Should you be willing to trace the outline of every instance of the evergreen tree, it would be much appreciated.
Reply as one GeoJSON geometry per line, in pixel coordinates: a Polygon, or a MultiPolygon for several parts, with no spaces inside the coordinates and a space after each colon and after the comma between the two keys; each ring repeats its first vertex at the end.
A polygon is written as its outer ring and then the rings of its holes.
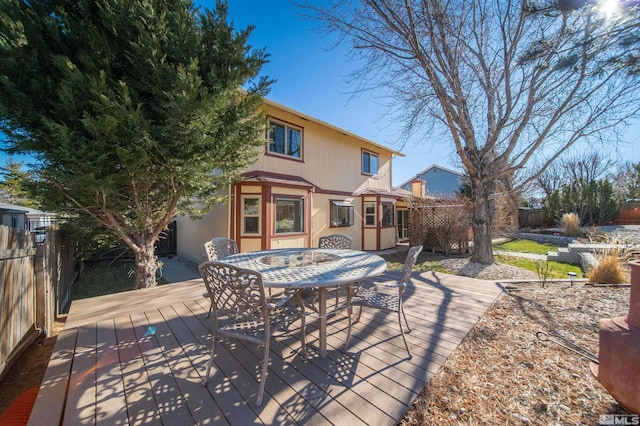
{"type": "Polygon", "coordinates": [[[267,57],[265,50],[254,50],[247,43],[253,27],[238,31],[227,21],[227,3],[218,0],[214,10],[197,9],[191,0],[5,0],[0,7],[0,127],[7,135],[11,152],[31,153],[39,162],[38,174],[42,197],[48,209],[91,218],[96,224],[117,234],[136,255],[136,288],[155,286],[156,259],[153,244],[174,215],[184,213],[198,214],[220,199],[215,195],[257,157],[257,148],[264,143],[264,117],[257,113],[271,82],[258,74],[267,57]]]}
{"type": "Polygon", "coordinates": [[[580,217],[582,225],[601,225],[609,223],[615,219],[620,209],[620,199],[615,193],[613,186],[608,179],[586,181],[580,180],[563,185],[560,190],[554,190],[543,202],[544,219],[552,223],[558,223],[564,213],[575,213],[580,217]]]}
{"type": "Polygon", "coordinates": [[[29,192],[28,185],[32,178],[32,173],[28,171],[23,170],[24,163],[15,161],[10,156],[3,167],[0,167],[0,174],[2,174],[2,179],[0,182],[0,199],[6,203],[19,205],[24,207],[39,208],[38,204],[32,197],[29,192]]]}

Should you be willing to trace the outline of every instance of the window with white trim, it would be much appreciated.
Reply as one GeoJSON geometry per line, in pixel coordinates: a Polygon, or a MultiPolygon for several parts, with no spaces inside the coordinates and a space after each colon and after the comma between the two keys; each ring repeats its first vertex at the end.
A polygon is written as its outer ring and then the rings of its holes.
{"type": "Polygon", "coordinates": [[[330,203],[330,222],[332,227],[344,227],[353,226],[354,222],[354,207],[351,203],[344,201],[333,201],[333,199],[330,203]]]}
{"type": "Polygon", "coordinates": [[[260,234],[260,197],[243,196],[243,228],[242,230],[243,234],[260,234]]]}
{"type": "Polygon", "coordinates": [[[364,206],[365,226],[376,226],[376,203],[374,202],[366,202],[365,201],[364,206]]]}
{"type": "Polygon", "coordinates": [[[301,159],[302,149],[302,130],[298,128],[278,122],[270,121],[269,126],[269,135],[270,143],[268,148],[270,153],[301,159]]]}
{"type": "Polygon", "coordinates": [[[279,198],[275,198],[275,224],[274,228],[276,234],[291,233],[304,233],[304,200],[300,198],[279,198]]]}
{"type": "Polygon", "coordinates": [[[362,174],[371,175],[378,175],[378,155],[372,152],[363,150],[362,153],[362,174]]]}

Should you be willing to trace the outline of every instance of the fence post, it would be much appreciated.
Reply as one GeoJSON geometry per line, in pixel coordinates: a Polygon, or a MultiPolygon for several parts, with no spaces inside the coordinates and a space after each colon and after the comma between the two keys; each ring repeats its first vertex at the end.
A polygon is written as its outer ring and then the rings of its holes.
{"type": "Polygon", "coordinates": [[[36,328],[47,330],[51,330],[52,325],[50,320],[49,322],[50,315],[48,315],[47,302],[50,298],[47,297],[48,293],[47,289],[46,280],[45,265],[46,259],[44,255],[44,246],[40,245],[37,249],[34,261],[35,279],[36,279],[35,288],[35,302],[36,306],[35,321],[36,328]]]}

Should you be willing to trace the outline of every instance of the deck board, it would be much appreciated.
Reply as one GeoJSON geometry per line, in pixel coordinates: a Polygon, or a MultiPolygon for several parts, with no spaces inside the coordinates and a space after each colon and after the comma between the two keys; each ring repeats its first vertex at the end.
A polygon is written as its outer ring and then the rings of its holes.
{"type": "Polygon", "coordinates": [[[97,377],[96,388],[96,394],[98,399],[96,401],[96,425],[125,424],[128,422],[127,412],[121,408],[127,406],[126,401],[124,385],[122,378],[122,371],[118,357],[117,342],[114,319],[107,319],[97,323],[97,340],[100,344],[97,347],[97,355],[96,373],[97,377]]]}
{"type": "MultiPolygon", "coordinates": [[[[302,357],[298,322],[274,335],[271,343],[264,399],[260,407],[255,406],[262,348],[229,339],[217,345],[211,377],[206,387],[202,385],[210,350],[212,321],[207,316],[209,304],[202,296],[204,287],[201,281],[196,280],[73,302],[64,331],[60,333],[29,423],[33,425],[57,423],[56,418],[64,424],[195,424],[201,425],[294,424],[314,425],[339,424],[354,426],[360,424],[394,425],[401,420],[408,408],[483,314],[503,291],[497,283],[430,272],[413,275],[405,296],[405,308],[412,331],[406,335],[414,357],[408,358],[395,315],[364,309],[360,321],[354,324],[349,349],[344,348],[348,321],[344,311],[328,320],[327,357],[319,357],[317,323],[310,315],[307,320],[308,360],[302,357]]],[[[384,278],[394,278],[398,273],[387,273],[384,278]]]]}

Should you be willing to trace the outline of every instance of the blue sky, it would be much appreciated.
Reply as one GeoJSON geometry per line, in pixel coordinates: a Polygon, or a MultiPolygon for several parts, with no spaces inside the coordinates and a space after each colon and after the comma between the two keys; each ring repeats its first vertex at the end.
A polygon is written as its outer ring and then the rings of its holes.
{"type": "MultiPolygon", "coordinates": [[[[349,61],[345,46],[334,47],[336,38],[327,36],[317,31],[315,23],[299,16],[293,2],[286,0],[230,0],[230,16],[237,28],[244,28],[251,23],[256,26],[249,43],[256,47],[265,47],[271,55],[270,62],[263,67],[263,73],[277,80],[272,88],[268,98],[381,144],[400,150],[407,156],[394,159],[393,167],[393,185],[399,185],[435,163],[458,171],[452,145],[448,140],[437,140],[413,136],[403,148],[400,144],[400,128],[387,113],[385,108],[372,92],[353,97],[349,93],[351,89],[347,82],[347,74],[357,66],[349,61]]],[[[618,153],[611,153],[612,157],[624,161],[640,162],[640,123],[636,122],[625,134],[626,143],[620,146],[618,153]]],[[[199,1],[202,6],[211,7],[216,3],[212,1],[199,1]]]]}
{"type": "MultiPolygon", "coordinates": [[[[276,80],[267,98],[376,142],[397,150],[402,148],[400,140],[401,127],[390,118],[382,100],[376,98],[375,92],[352,95],[353,88],[348,85],[348,75],[357,65],[349,60],[345,45],[335,46],[336,37],[330,37],[318,31],[316,23],[302,17],[293,2],[285,0],[231,0],[229,14],[236,28],[244,28],[252,23],[255,27],[249,42],[254,47],[265,47],[270,54],[270,62],[263,67],[263,74],[276,80]]],[[[456,168],[451,159],[451,145],[445,144],[418,143],[412,139],[401,151],[407,155],[393,160],[393,184],[397,185],[411,178],[434,163],[450,168],[456,168]]],[[[215,4],[214,0],[197,2],[206,7],[211,7],[215,4]]]]}
{"type": "MultiPolygon", "coordinates": [[[[267,98],[381,144],[403,152],[407,156],[395,158],[393,166],[393,184],[398,185],[414,176],[431,165],[436,164],[453,169],[457,169],[451,144],[448,140],[414,137],[403,147],[400,143],[400,126],[386,113],[387,109],[373,92],[351,96],[347,79],[348,73],[357,66],[349,61],[345,46],[334,47],[336,37],[328,37],[315,30],[316,24],[300,16],[293,3],[288,0],[229,0],[230,17],[237,29],[243,29],[251,24],[256,27],[250,39],[250,44],[257,48],[265,48],[270,54],[270,62],[263,67],[262,74],[276,80],[267,98]]],[[[640,163],[640,123],[636,123],[625,133],[627,143],[621,146],[617,154],[618,159],[640,163]]],[[[214,6],[215,0],[201,0],[197,3],[210,9],[214,6]]],[[[5,155],[0,152],[0,164],[4,164],[5,155]]]]}

